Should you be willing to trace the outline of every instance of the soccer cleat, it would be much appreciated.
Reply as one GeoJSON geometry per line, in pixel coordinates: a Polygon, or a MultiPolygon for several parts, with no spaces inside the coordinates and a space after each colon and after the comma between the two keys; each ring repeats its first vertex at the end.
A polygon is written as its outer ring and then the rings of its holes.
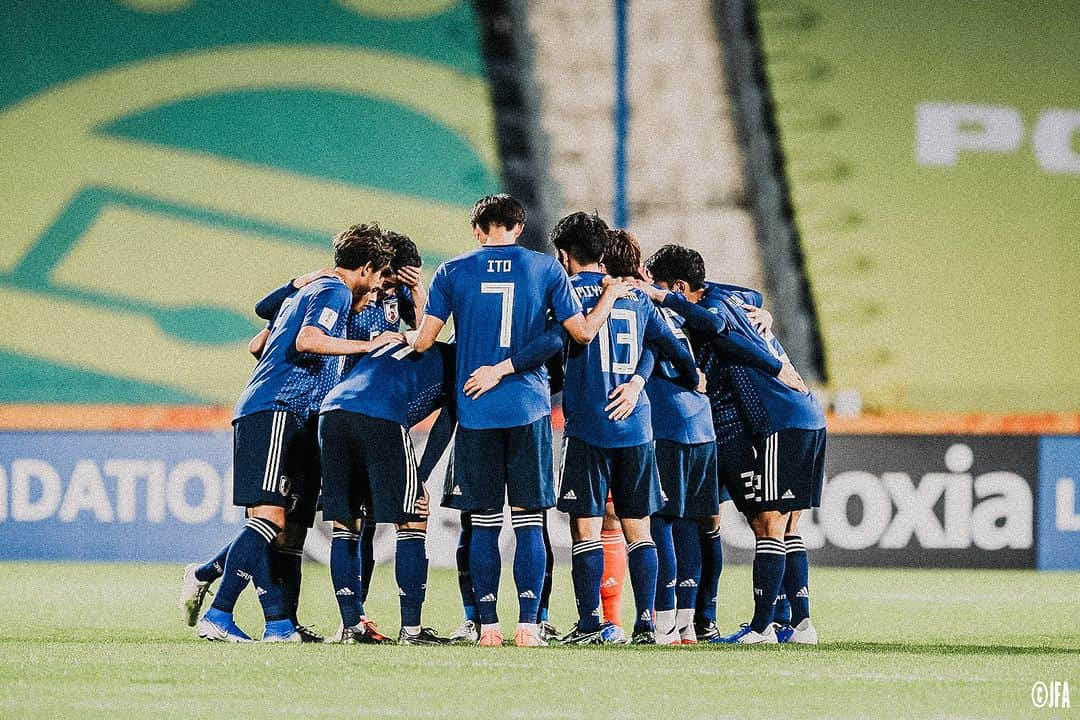
{"type": "Polygon", "coordinates": [[[631,645],[657,645],[658,641],[653,631],[638,631],[640,632],[635,632],[630,642],[631,645]]]}
{"type": "Polygon", "coordinates": [[[285,619],[267,622],[262,638],[262,642],[270,643],[276,642],[303,643],[301,635],[291,620],[285,619]]]}
{"type": "Polygon", "coordinates": [[[401,628],[397,641],[399,645],[421,645],[425,646],[438,645],[444,645],[450,643],[449,639],[439,636],[433,628],[421,627],[420,631],[415,634],[408,633],[405,628],[401,628]]]}
{"type": "Polygon", "coordinates": [[[720,635],[714,620],[710,620],[705,622],[695,622],[693,627],[696,637],[699,642],[714,642],[720,635]]]}
{"type": "Polygon", "coordinates": [[[629,641],[622,627],[611,622],[607,622],[601,625],[601,636],[604,642],[610,644],[628,644],[629,641]]]}
{"type": "Polygon", "coordinates": [[[474,644],[478,642],[480,638],[479,627],[475,621],[467,619],[448,637],[449,643],[461,643],[474,644]]]}
{"type": "Polygon", "coordinates": [[[785,625],[777,626],[775,632],[778,643],[809,644],[816,645],[818,641],[817,633],[809,618],[804,618],[797,626],[785,625]]]}
{"type": "Polygon", "coordinates": [[[563,645],[597,645],[605,643],[604,633],[607,627],[617,627],[606,623],[596,629],[590,631],[580,630],[576,623],[568,633],[559,640],[559,643],[563,645]]]}
{"type": "Polygon", "coordinates": [[[760,633],[752,629],[749,624],[745,624],[741,625],[740,630],[730,635],[719,637],[710,641],[715,643],[734,644],[776,644],[778,640],[773,624],[770,623],[763,632],[760,633]]]}
{"type": "Polygon", "coordinates": [[[296,630],[299,634],[303,643],[323,643],[327,641],[320,633],[304,625],[296,624],[296,630]]]}
{"type": "Polygon", "coordinates": [[[208,640],[241,643],[252,642],[251,638],[238,627],[233,620],[231,614],[216,610],[212,608],[197,622],[197,629],[199,637],[208,640]]]}
{"type": "Polygon", "coordinates": [[[362,618],[361,621],[355,625],[343,629],[340,642],[343,644],[384,644],[393,642],[389,638],[378,632],[375,623],[362,618]]]}
{"type": "Polygon", "coordinates": [[[545,646],[546,642],[541,638],[538,627],[524,624],[519,624],[515,632],[514,642],[515,646],[522,647],[536,647],[545,646]]]}
{"type": "Polygon", "coordinates": [[[202,582],[197,579],[195,572],[200,567],[196,562],[184,566],[182,584],[179,599],[180,608],[183,612],[184,621],[187,626],[191,627],[196,625],[206,595],[209,589],[211,582],[202,582]]]}
{"type": "Polygon", "coordinates": [[[482,631],[476,644],[481,647],[502,647],[504,639],[500,629],[496,628],[492,628],[487,630],[482,631]]]}
{"type": "Polygon", "coordinates": [[[560,634],[556,628],[549,621],[542,621],[538,623],[540,639],[545,643],[555,641],[557,641],[560,634]]]}
{"type": "Polygon", "coordinates": [[[696,644],[698,641],[693,625],[691,624],[678,629],[680,639],[679,642],[684,645],[696,644]]]}

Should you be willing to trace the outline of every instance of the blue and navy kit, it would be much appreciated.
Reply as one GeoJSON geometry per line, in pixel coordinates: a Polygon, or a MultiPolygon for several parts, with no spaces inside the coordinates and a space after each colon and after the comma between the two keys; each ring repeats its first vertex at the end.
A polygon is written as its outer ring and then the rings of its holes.
{"type": "MultiPolygon", "coordinates": [[[[480,248],[443,263],[435,273],[430,290],[426,313],[445,322],[453,315],[457,343],[456,376],[466,379],[477,367],[498,364],[544,334],[549,311],[559,323],[581,312],[581,307],[562,268],[549,256],[515,245],[480,248]]],[[[529,371],[516,373],[505,378],[493,389],[476,399],[466,398],[463,389],[464,381],[457,384],[457,409],[459,425],[468,429],[488,429],[526,426],[550,414],[550,396],[546,371],[542,366],[529,371]]]]}
{"type": "MultiPolygon", "coordinates": [[[[652,302],[641,291],[633,290],[628,294],[617,299],[608,318],[595,338],[587,345],[569,342],[566,350],[563,404],[566,419],[565,434],[569,437],[577,437],[594,446],[608,448],[636,446],[653,440],[649,395],[643,391],[631,416],[619,421],[611,420],[605,408],[610,402],[610,392],[636,374],[644,343],[660,341],[674,346],[684,375],[693,383],[696,378],[696,367],[688,350],[680,345],[652,302]]],[[[586,309],[594,308],[603,292],[603,272],[582,272],[570,279],[575,292],[586,309]]]]}
{"type": "MultiPolygon", "coordinates": [[[[648,377],[645,390],[652,404],[652,425],[654,438],[684,444],[695,444],[713,441],[716,437],[714,430],[710,403],[707,395],[681,386],[675,382],[677,372],[671,360],[665,358],[658,361],[654,372],[648,377]]],[[[661,308],[660,312],[677,339],[691,352],[690,342],[682,328],[686,320],[669,308],[661,308]]]]}
{"type": "MultiPolygon", "coordinates": [[[[774,376],[754,367],[730,364],[706,349],[703,365],[710,364],[711,373],[707,370],[715,422],[718,416],[724,419],[741,408],[748,427],[755,436],[767,436],[781,429],[820,429],[825,427],[825,416],[813,396],[790,388],[774,376]],[[722,382],[713,394],[713,374],[722,382]]],[[[691,316],[703,308],[727,326],[729,333],[753,342],[760,350],[773,356],[778,365],[788,358],[779,341],[770,333],[766,337],[755,330],[742,306],[749,304],[760,306],[762,299],[759,292],[736,286],[707,283],[705,295],[696,306],[673,292],[668,295],[663,305],[684,315],[689,323],[693,322],[691,316]]],[[[721,423],[717,422],[716,430],[719,438],[721,432],[721,423]]]]}
{"type": "Polygon", "coordinates": [[[321,411],[344,410],[394,422],[407,428],[416,424],[445,404],[454,392],[454,345],[437,342],[428,352],[418,353],[407,345],[395,343],[382,346],[360,357],[349,373],[330,391],[322,402],[321,411]]]}
{"type": "Polygon", "coordinates": [[[283,301],[271,324],[268,338],[252,376],[235,406],[234,419],[265,410],[285,410],[305,419],[310,412],[313,394],[325,365],[338,363],[336,357],[296,352],[295,341],[302,327],[313,326],[334,337],[343,337],[353,294],[339,277],[317,279],[283,301]]]}

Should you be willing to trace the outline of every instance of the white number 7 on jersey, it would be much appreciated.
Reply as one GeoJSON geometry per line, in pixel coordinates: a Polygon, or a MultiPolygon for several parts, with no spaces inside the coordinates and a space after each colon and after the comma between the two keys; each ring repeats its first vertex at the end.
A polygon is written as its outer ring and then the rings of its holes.
{"type": "Polygon", "coordinates": [[[501,310],[499,340],[499,347],[506,348],[511,347],[511,340],[514,294],[514,284],[505,282],[481,282],[481,293],[488,294],[501,294],[501,310]]]}

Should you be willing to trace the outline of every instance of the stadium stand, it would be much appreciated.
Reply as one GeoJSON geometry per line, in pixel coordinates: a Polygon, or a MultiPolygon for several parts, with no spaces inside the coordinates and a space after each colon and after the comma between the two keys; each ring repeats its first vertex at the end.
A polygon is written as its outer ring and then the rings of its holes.
{"type": "MultiPolygon", "coordinates": [[[[415,237],[432,266],[470,242],[465,218],[474,199],[501,186],[491,105],[472,6],[467,2],[364,2],[202,3],[90,0],[59,14],[50,4],[21,3],[6,10],[0,56],[9,71],[0,87],[0,140],[6,149],[4,191],[0,196],[0,321],[0,403],[230,405],[251,371],[243,344],[256,329],[252,302],[287,277],[327,263],[330,234],[355,221],[374,220],[415,237]]],[[[168,413],[149,411],[150,425],[168,413]]],[[[72,423],[88,414],[73,408],[72,423]]]]}

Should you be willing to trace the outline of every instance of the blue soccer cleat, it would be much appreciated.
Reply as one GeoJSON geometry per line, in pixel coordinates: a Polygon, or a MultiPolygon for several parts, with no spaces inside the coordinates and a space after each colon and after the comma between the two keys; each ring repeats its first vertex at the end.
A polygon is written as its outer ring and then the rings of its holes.
{"type": "Polygon", "coordinates": [[[303,639],[301,634],[291,620],[287,619],[268,621],[265,626],[262,642],[289,642],[302,643],[303,639]]]}
{"type": "Polygon", "coordinates": [[[714,643],[733,644],[776,644],[778,640],[773,624],[770,623],[763,632],[760,633],[752,629],[749,624],[745,624],[741,625],[740,630],[728,636],[721,636],[709,641],[714,643]]]}
{"type": "Polygon", "coordinates": [[[211,607],[198,622],[197,629],[199,637],[208,640],[240,643],[251,642],[253,640],[235,624],[231,614],[211,607]]]}

